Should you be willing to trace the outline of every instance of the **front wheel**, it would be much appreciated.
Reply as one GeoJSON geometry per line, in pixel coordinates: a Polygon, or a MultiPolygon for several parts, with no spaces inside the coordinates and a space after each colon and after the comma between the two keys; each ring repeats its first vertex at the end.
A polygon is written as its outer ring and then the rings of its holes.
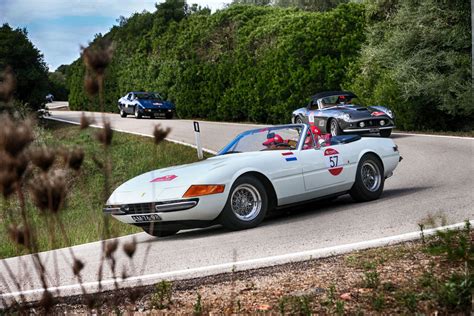
{"type": "Polygon", "coordinates": [[[296,116],[295,121],[296,124],[303,124],[303,120],[302,120],[301,116],[297,115],[299,116],[296,116]]]}
{"type": "Polygon", "coordinates": [[[342,135],[343,133],[336,119],[331,119],[330,124],[330,133],[333,137],[334,136],[342,135]]]}
{"type": "Polygon", "coordinates": [[[125,112],[124,111],[122,107],[120,110],[120,116],[123,118],[127,117],[127,113],[125,112]]]}
{"type": "Polygon", "coordinates": [[[384,130],[380,130],[380,136],[383,137],[390,137],[392,130],[393,129],[382,129],[384,130]]]}
{"type": "Polygon", "coordinates": [[[173,113],[166,113],[165,115],[166,119],[172,119],[173,117],[173,113]]]}
{"type": "Polygon", "coordinates": [[[235,181],[231,189],[225,206],[220,216],[220,221],[223,226],[232,230],[238,230],[256,227],[265,217],[268,207],[268,196],[264,186],[257,178],[250,176],[242,176],[235,181]]]}
{"type": "Polygon", "coordinates": [[[142,117],[142,115],[139,111],[139,107],[137,106],[135,106],[134,113],[136,119],[141,119],[142,117]]]}
{"type": "Polygon", "coordinates": [[[377,156],[369,153],[364,155],[360,160],[357,168],[355,181],[349,193],[354,200],[362,202],[365,201],[377,200],[382,195],[385,180],[383,166],[377,156]]]}

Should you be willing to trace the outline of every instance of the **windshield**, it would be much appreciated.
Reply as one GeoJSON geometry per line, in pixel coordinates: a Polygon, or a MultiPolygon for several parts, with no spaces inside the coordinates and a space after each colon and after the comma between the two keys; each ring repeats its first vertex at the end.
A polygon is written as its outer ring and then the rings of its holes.
{"type": "Polygon", "coordinates": [[[136,93],[135,96],[139,99],[145,99],[158,100],[162,100],[161,96],[157,93],[152,92],[150,93],[136,93]]]}
{"type": "Polygon", "coordinates": [[[300,125],[294,125],[290,126],[281,126],[258,129],[245,132],[236,137],[236,138],[219,152],[219,155],[234,153],[252,152],[256,151],[275,150],[292,150],[297,149],[303,127],[300,125]]]}

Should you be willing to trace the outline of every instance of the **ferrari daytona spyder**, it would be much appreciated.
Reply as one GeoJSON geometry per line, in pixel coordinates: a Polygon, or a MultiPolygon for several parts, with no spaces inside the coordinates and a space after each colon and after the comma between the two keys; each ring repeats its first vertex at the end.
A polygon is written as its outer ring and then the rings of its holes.
{"type": "Polygon", "coordinates": [[[138,176],[120,185],[109,198],[104,208],[104,212],[123,222],[141,227],[146,232],[155,236],[173,235],[181,229],[203,227],[219,223],[232,230],[256,227],[270,210],[306,201],[335,197],[348,193],[357,201],[367,201],[378,199],[382,193],[385,179],[390,177],[401,159],[397,147],[390,138],[362,138],[358,135],[344,135],[319,139],[309,124],[290,124],[250,130],[239,135],[220,151],[216,156],[194,163],[151,171],[138,176]]]}

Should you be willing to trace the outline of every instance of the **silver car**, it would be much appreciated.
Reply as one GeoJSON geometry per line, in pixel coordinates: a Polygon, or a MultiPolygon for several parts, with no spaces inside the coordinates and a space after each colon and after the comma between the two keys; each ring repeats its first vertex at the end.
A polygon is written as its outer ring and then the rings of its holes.
{"type": "Polygon", "coordinates": [[[390,137],[393,128],[395,128],[394,113],[389,109],[382,106],[366,106],[357,105],[354,101],[357,97],[354,93],[346,91],[331,91],[315,94],[311,99],[307,106],[296,110],[292,113],[292,123],[313,123],[324,133],[330,133],[334,136],[340,135],[346,133],[356,134],[369,133],[378,133],[383,137],[390,137]]]}

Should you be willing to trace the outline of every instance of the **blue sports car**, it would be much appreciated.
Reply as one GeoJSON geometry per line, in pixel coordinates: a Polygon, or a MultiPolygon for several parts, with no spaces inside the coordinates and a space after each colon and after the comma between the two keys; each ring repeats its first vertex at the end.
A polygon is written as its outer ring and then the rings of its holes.
{"type": "Polygon", "coordinates": [[[118,100],[118,107],[120,112],[120,116],[124,118],[128,115],[134,115],[138,119],[147,116],[152,118],[157,117],[164,117],[168,119],[172,119],[176,111],[174,103],[166,101],[156,92],[129,92],[118,100]]]}

